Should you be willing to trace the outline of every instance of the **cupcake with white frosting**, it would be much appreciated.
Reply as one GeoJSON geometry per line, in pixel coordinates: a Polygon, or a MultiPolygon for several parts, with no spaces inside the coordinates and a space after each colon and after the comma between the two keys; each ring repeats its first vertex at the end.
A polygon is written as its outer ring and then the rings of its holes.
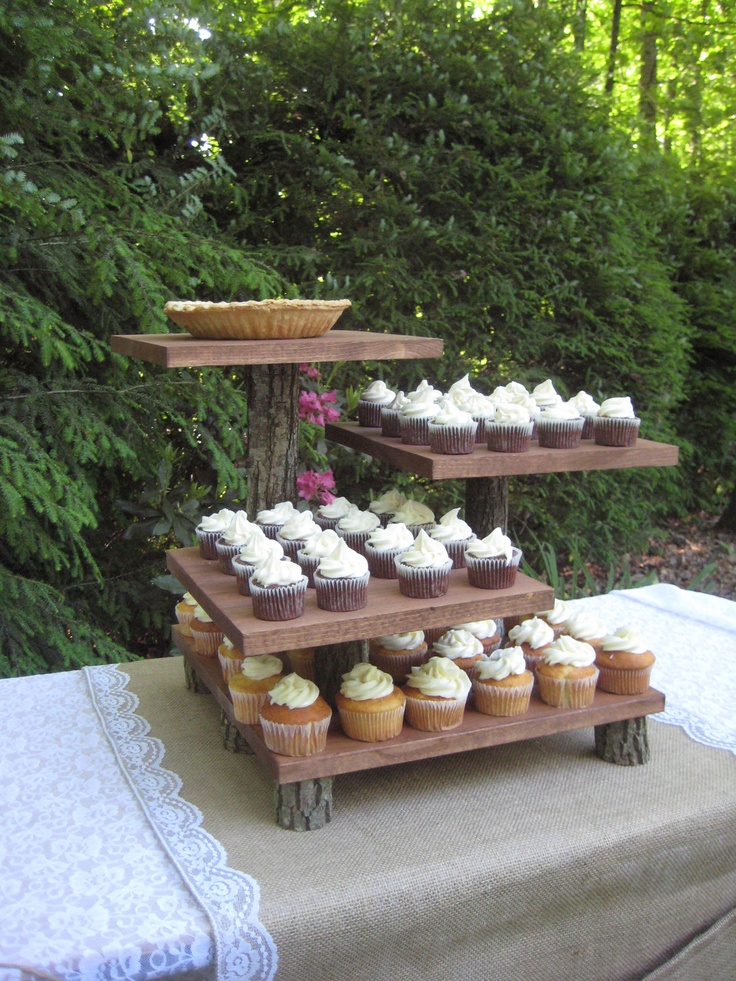
{"type": "Polygon", "coordinates": [[[460,408],[469,413],[477,425],[475,437],[476,444],[483,444],[487,443],[486,424],[494,420],[496,412],[496,404],[491,397],[478,392],[473,392],[460,403],[460,408]]]}
{"type": "Polygon", "coordinates": [[[538,617],[530,617],[510,629],[508,633],[508,640],[511,644],[520,648],[524,655],[528,669],[533,673],[544,656],[545,650],[555,641],[555,635],[551,626],[538,617]]]}
{"type": "Polygon", "coordinates": [[[304,612],[304,603],[307,586],[307,579],[298,564],[286,558],[280,558],[273,552],[256,567],[249,581],[249,587],[253,605],[253,614],[258,619],[272,621],[284,621],[301,617],[304,612]]]}
{"type": "Polygon", "coordinates": [[[217,654],[225,682],[236,673],[239,672],[243,659],[243,654],[235,648],[232,642],[225,635],[222,642],[218,647],[217,654]]]}
{"type": "Polygon", "coordinates": [[[339,543],[340,538],[334,530],[326,528],[318,536],[310,539],[297,552],[296,560],[307,577],[309,588],[314,588],[314,582],[313,577],[320,560],[333,552],[339,543]]]}
{"type": "Polygon", "coordinates": [[[435,398],[435,389],[427,387],[406,402],[400,409],[399,424],[402,443],[410,445],[429,445],[429,425],[436,417],[440,408],[435,398]]]}
{"type": "Polygon", "coordinates": [[[335,697],[335,701],[343,731],[349,738],[367,742],[384,741],[398,736],[402,729],[406,698],[402,690],[394,684],[392,677],[372,664],[360,661],[348,672],[344,674],[341,686],[335,697]]]}
{"type": "Polygon", "coordinates": [[[259,712],[258,718],[262,728],[263,738],[268,749],[282,755],[301,757],[315,754],[325,749],[332,712],[328,704],[321,696],[315,683],[292,672],[282,678],[267,694],[266,699],[259,712]]]}
{"type": "Polygon", "coordinates": [[[465,551],[465,561],[468,573],[468,581],[471,586],[484,589],[502,589],[511,587],[515,581],[518,568],[523,554],[498,527],[485,537],[471,541],[465,551]]]}
{"type": "Polygon", "coordinates": [[[414,544],[414,536],[405,524],[396,521],[384,527],[380,525],[370,533],[364,544],[363,552],[366,556],[371,574],[380,579],[396,579],[398,576],[395,559],[414,544]]]}
{"type": "Polygon", "coordinates": [[[556,639],[559,635],[563,633],[567,622],[572,614],[571,608],[566,602],[555,597],[553,603],[553,608],[539,612],[535,615],[549,624],[552,628],[556,639]]]}
{"type": "Polygon", "coordinates": [[[443,544],[431,538],[425,531],[421,530],[415,540],[413,545],[395,559],[400,592],[404,595],[413,598],[435,598],[445,594],[449,586],[449,577],[452,566],[452,562],[443,544]]]}
{"type": "Polygon", "coordinates": [[[593,438],[593,420],[598,413],[600,406],[591,395],[583,390],[580,390],[577,394],[570,399],[567,403],[574,406],[582,417],[584,421],[584,425],[581,439],[589,439],[593,438]]]}
{"type": "Polygon", "coordinates": [[[596,444],[619,447],[630,447],[636,444],[639,429],[641,420],[636,417],[631,398],[627,396],[606,399],[601,404],[597,414],[593,420],[593,431],[596,444]]]}
{"type": "Polygon", "coordinates": [[[485,424],[485,430],[488,449],[494,452],[525,452],[529,450],[534,426],[528,409],[511,401],[498,403],[494,418],[485,424]]]}
{"type": "Polygon", "coordinates": [[[482,619],[484,620],[472,621],[454,625],[456,629],[466,630],[473,634],[481,643],[483,647],[483,653],[487,655],[493,652],[500,646],[501,640],[501,636],[495,620],[491,619],[482,619]]]}
{"type": "Polygon", "coordinates": [[[266,700],[268,693],[284,678],[282,661],[278,657],[267,654],[243,658],[238,670],[228,677],[228,685],[233,705],[233,712],[236,720],[247,725],[257,725],[259,721],[259,712],[266,700]]]}
{"type": "Polygon", "coordinates": [[[215,657],[219,646],[224,638],[224,633],[199,603],[197,604],[190,625],[191,634],[193,639],[196,653],[206,657],[215,657]]]}
{"type": "Polygon", "coordinates": [[[426,661],[428,654],[428,647],[423,630],[417,630],[397,634],[374,637],[369,640],[369,661],[381,670],[389,674],[396,684],[403,685],[413,666],[422,664],[426,661]]]}
{"type": "Polygon", "coordinates": [[[191,637],[190,623],[194,615],[197,604],[195,597],[189,592],[185,592],[181,600],[175,605],[175,614],[179,627],[182,636],[191,637]]]}
{"type": "Polygon", "coordinates": [[[367,603],[367,593],[370,576],[367,559],[363,555],[349,547],[344,539],[340,539],[334,550],[328,555],[321,558],[313,575],[319,609],[335,612],[347,612],[364,608],[367,603]]]}
{"type": "Polygon", "coordinates": [[[520,647],[514,646],[498,650],[489,655],[485,655],[476,663],[472,681],[475,709],[483,714],[501,717],[510,717],[524,714],[529,708],[534,680],[520,647]]]}
{"type": "Polygon", "coordinates": [[[471,684],[469,676],[451,660],[445,657],[432,656],[424,664],[412,667],[403,689],[406,699],[405,717],[408,724],[421,731],[439,732],[455,728],[461,724],[471,684]]]}
{"type": "Polygon", "coordinates": [[[281,545],[275,540],[267,538],[261,529],[256,526],[246,541],[241,547],[239,552],[232,560],[232,565],[236,580],[238,590],[242,595],[250,596],[249,580],[258,565],[273,553],[279,559],[283,558],[284,551],[281,545]]]}
{"type": "Polygon", "coordinates": [[[395,488],[391,488],[369,503],[368,510],[378,515],[382,525],[386,525],[400,508],[404,505],[407,499],[406,496],[395,488]]]}
{"type": "Polygon", "coordinates": [[[239,509],[234,515],[229,525],[218,539],[215,545],[219,570],[227,575],[235,575],[232,563],[233,558],[237,555],[243,545],[253,532],[257,526],[248,520],[246,511],[239,509]]]}
{"type": "Polygon", "coordinates": [[[400,415],[401,409],[409,400],[402,390],[398,390],[391,404],[382,406],[381,413],[381,428],[383,437],[400,438],[401,434],[400,429],[400,415]]]}
{"type": "Polygon", "coordinates": [[[278,502],[273,508],[264,509],[258,512],[255,523],[261,528],[266,536],[275,540],[278,532],[285,522],[289,518],[296,513],[296,509],[290,501],[278,502]]]}
{"type": "Polygon", "coordinates": [[[559,449],[571,449],[579,446],[584,426],[584,420],[575,406],[567,402],[560,402],[543,411],[537,423],[537,434],[540,447],[559,449]]]}
{"type": "Polygon", "coordinates": [[[309,541],[318,537],[322,531],[317,524],[311,511],[304,511],[297,511],[286,520],[276,533],[276,540],[284,550],[284,554],[290,559],[295,560],[299,549],[304,547],[309,541]]]}
{"type": "Polygon", "coordinates": [[[595,664],[596,652],[589,644],[563,635],[546,649],[544,657],[535,670],[539,689],[539,695],[543,702],[556,707],[573,708],[589,707],[593,702],[599,671],[595,664]]]}
{"type": "Polygon", "coordinates": [[[469,524],[459,517],[460,508],[455,508],[443,515],[437,523],[429,531],[430,537],[444,545],[453,563],[453,568],[465,568],[465,551],[469,544],[476,538],[475,534],[469,524]]]}
{"type": "Polygon", "coordinates": [[[217,512],[202,517],[195,529],[201,557],[207,560],[217,560],[217,555],[215,546],[217,541],[229,525],[235,514],[234,510],[223,508],[217,512]]]}
{"type": "Polygon", "coordinates": [[[344,497],[336,497],[329,503],[320,505],[315,512],[314,519],[321,529],[334,529],[340,519],[357,506],[344,497]]]}
{"type": "Polygon", "coordinates": [[[531,391],[530,395],[541,411],[544,412],[557,405],[563,401],[562,397],[556,390],[552,380],[548,378],[543,382],[539,384],[531,391]]]}
{"type": "Polygon", "coordinates": [[[564,634],[577,640],[585,642],[593,647],[596,653],[601,649],[604,637],[610,633],[606,622],[589,608],[581,608],[575,610],[566,621],[564,628],[564,634]]]}
{"type": "Polygon", "coordinates": [[[395,392],[388,388],[383,380],[376,380],[363,389],[358,400],[358,422],[361,427],[376,428],[381,428],[381,416],[383,407],[390,405],[395,397],[395,392]]]}
{"type": "Polygon", "coordinates": [[[452,628],[440,636],[434,643],[432,648],[434,656],[449,657],[460,668],[472,677],[474,667],[483,655],[483,646],[479,639],[467,630],[456,628],[452,628]]]}
{"type": "Polygon", "coordinates": [[[435,416],[428,422],[428,439],[430,448],[434,452],[447,455],[466,455],[472,453],[475,447],[475,438],[478,425],[469,413],[459,407],[452,400],[447,400],[439,409],[435,416]]]}
{"type": "Polygon", "coordinates": [[[412,499],[407,499],[392,516],[388,523],[404,523],[416,538],[420,530],[428,531],[435,525],[435,514],[427,505],[412,499]]]}
{"type": "Polygon", "coordinates": [[[598,688],[615,694],[630,695],[644,693],[649,686],[651,672],[655,657],[637,631],[630,626],[621,626],[615,632],[604,637],[595,662],[599,670],[598,688]]]}
{"type": "Polygon", "coordinates": [[[343,538],[349,547],[363,555],[365,554],[364,546],[366,541],[373,531],[380,527],[380,518],[373,512],[369,510],[362,511],[356,508],[347,513],[336,525],[335,530],[339,537],[343,538]]]}

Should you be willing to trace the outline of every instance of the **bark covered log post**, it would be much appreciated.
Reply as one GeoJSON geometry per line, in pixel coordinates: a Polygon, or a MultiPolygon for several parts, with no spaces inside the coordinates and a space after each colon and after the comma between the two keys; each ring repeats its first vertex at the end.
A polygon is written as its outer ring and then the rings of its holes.
{"type": "Polygon", "coordinates": [[[247,386],[248,408],[246,469],[247,481],[247,511],[253,520],[257,512],[287,500],[295,504],[299,444],[298,409],[299,387],[299,372],[297,364],[278,364],[274,365],[252,365],[249,370],[247,386]]]}
{"type": "Polygon", "coordinates": [[[465,479],[465,519],[474,531],[478,538],[482,538],[489,534],[498,526],[506,533],[508,522],[508,505],[509,483],[508,477],[477,477],[465,479]]]}
{"type": "Polygon", "coordinates": [[[630,766],[646,764],[650,757],[646,716],[595,726],[595,752],[602,760],[619,765],[630,766]]]}
{"type": "Polygon", "coordinates": [[[209,688],[200,681],[196,672],[186,657],[182,657],[185,677],[185,682],[186,688],[196,694],[210,694],[209,688]]]}
{"type": "Polygon", "coordinates": [[[276,785],[276,822],[278,826],[287,830],[304,831],[320,829],[330,822],[332,817],[332,793],[333,777],[329,776],[280,785],[276,785]]]}
{"type": "Polygon", "coordinates": [[[230,720],[224,711],[221,712],[220,721],[223,738],[223,745],[226,750],[230,752],[236,753],[240,752],[253,755],[253,751],[245,738],[240,732],[235,723],[230,720]]]}

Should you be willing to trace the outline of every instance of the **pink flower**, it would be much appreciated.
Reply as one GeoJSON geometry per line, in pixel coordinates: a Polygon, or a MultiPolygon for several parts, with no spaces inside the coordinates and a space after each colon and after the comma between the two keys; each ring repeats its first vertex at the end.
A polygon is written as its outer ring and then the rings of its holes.
{"type": "Polygon", "coordinates": [[[334,422],[340,420],[340,413],[337,409],[327,406],[324,411],[324,417],[327,422],[334,422]]]}
{"type": "Polygon", "coordinates": [[[299,396],[298,407],[298,412],[300,419],[322,426],[324,425],[324,416],[321,403],[318,394],[315,392],[302,390],[299,396]]]}
{"type": "Polygon", "coordinates": [[[320,397],[322,403],[337,403],[337,391],[333,389],[332,391],[327,392],[323,392],[320,397]]]}
{"type": "Polygon", "coordinates": [[[300,372],[304,374],[309,378],[313,380],[318,380],[320,376],[320,372],[316,366],[305,363],[300,363],[298,366],[300,372]]]}
{"type": "Polygon", "coordinates": [[[330,492],[336,488],[333,471],[331,469],[322,473],[312,470],[305,471],[297,477],[296,483],[298,492],[298,496],[308,501],[316,496],[322,505],[334,500],[335,495],[330,492]]]}
{"type": "Polygon", "coordinates": [[[329,491],[325,490],[320,492],[319,497],[320,503],[324,505],[328,504],[335,500],[336,496],[329,491]]]}

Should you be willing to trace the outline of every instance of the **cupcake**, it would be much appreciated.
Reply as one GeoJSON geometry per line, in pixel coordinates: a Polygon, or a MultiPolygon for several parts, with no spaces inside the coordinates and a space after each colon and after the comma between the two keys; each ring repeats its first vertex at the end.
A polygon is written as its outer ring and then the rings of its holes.
{"type": "Polygon", "coordinates": [[[544,702],[555,707],[571,708],[575,709],[588,707],[593,703],[599,671],[595,664],[595,651],[590,645],[567,636],[561,636],[546,649],[544,657],[535,670],[539,689],[539,696],[544,702]]]}
{"type": "Polygon", "coordinates": [[[376,514],[379,518],[382,525],[386,525],[400,508],[404,505],[407,500],[406,496],[393,487],[381,495],[376,499],[371,501],[368,506],[368,510],[376,514]]]}
{"type": "Polygon", "coordinates": [[[397,685],[403,685],[412,667],[424,663],[428,655],[428,647],[423,630],[417,630],[399,634],[378,636],[369,640],[369,661],[382,671],[388,673],[397,685]]]}
{"type": "Polygon", "coordinates": [[[564,627],[564,634],[578,640],[586,643],[593,647],[596,653],[602,648],[603,639],[609,632],[606,623],[592,611],[584,608],[573,612],[568,618],[564,627]]]}
{"type": "Polygon", "coordinates": [[[508,633],[508,640],[510,644],[520,648],[525,658],[528,669],[533,673],[544,656],[545,651],[554,641],[555,635],[551,626],[537,617],[532,617],[511,628],[508,633]]]}
{"type": "Polygon", "coordinates": [[[552,609],[544,611],[538,612],[536,616],[547,623],[552,627],[555,638],[564,632],[566,624],[571,615],[571,609],[567,603],[555,597],[552,609]]]}
{"type": "Polygon", "coordinates": [[[357,507],[344,497],[336,497],[330,502],[319,506],[314,516],[315,523],[322,529],[334,529],[339,520],[345,516],[350,510],[357,507]]]}
{"type": "Polygon", "coordinates": [[[562,449],[571,449],[579,446],[585,421],[574,406],[564,402],[559,403],[543,411],[537,423],[537,433],[540,447],[562,449]]]}
{"type": "Polygon", "coordinates": [[[249,580],[258,565],[273,553],[279,559],[284,558],[284,551],[281,545],[275,540],[267,538],[260,528],[255,527],[251,535],[241,547],[239,553],[231,560],[238,590],[242,595],[250,596],[249,580]]]}
{"type": "Polygon", "coordinates": [[[215,545],[217,540],[228,527],[234,516],[235,512],[229,509],[225,508],[213,514],[202,517],[194,532],[197,538],[201,557],[207,560],[217,560],[215,545]]]}
{"type": "Polygon", "coordinates": [[[358,422],[361,427],[380,428],[382,408],[389,405],[394,401],[395,394],[382,380],[376,380],[369,385],[361,392],[358,402],[358,422]]]}
{"type": "Polygon", "coordinates": [[[578,412],[582,417],[584,421],[584,425],[581,439],[593,439],[593,419],[598,413],[600,406],[593,398],[593,397],[582,389],[575,396],[568,401],[578,412]]]}
{"type": "Polygon", "coordinates": [[[190,625],[191,635],[193,639],[196,653],[208,657],[215,657],[219,646],[224,638],[224,634],[202,607],[197,603],[190,625]]]}
{"type": "Polygon", "coordinates": [[[314,588],[313,576],[321,558],[332,553],[340,541],[338,534],[333,529],[327,528],[316,537],[309,539],[297,552],[296,559],[308,581],[308,587],[314,588]]]}
{"type": "Polygon", "coordinates": [[[316,524],[312,511],[307,510],[303,511],[297,511],[286,520],[276,533],[276,540],[282,547],[286,556],[295,561],[299,549],[303,549],[306,544],[320,535],[322,529],[316,524]]]}
{"type": "Polygon", "coordinates": [[[257,526],[248,520],[246,511],[239,510],[234,515],[230,523],[215,544],[217,558],[220,571],[227,575],[235,575],[232,564],[232,560],[238,553],[257,526]]]}
{"type": "Polygon", "coordinates": [[[371,532],[364,545],[364,553],[367,559],[371,574],[377,578],[384,579],[394,579],[398,578],[395,559],[414,544],[414,536],[404,523],[394,522],[385,527],[380,526],[371,532]]]}
{"type": "Polygon", "coordinates": [[[402,443],[410,445],[429,445],[429,423],[434,420],[440,409],[434,397],[434,389],[427,387],[406,402],[400,409],[399,423],[402,443]]]}
{"type": "Polygon", "coordinates": [[[465,549],[476,537],[470,525],[459,517],[460,507],[452,510],[441,517],[438,523],[429,530],[430,537],[444,545],[453,563],[453,568],[465,568],[465,549]]]}
{"type": "Polygon", "coordinates": [[[475,664],[483,656],[483,644],[471,633],[465,629],[451,628],[433,643],[433,655],[449,658],[460,668],[472,677],[475,664]]]}
{"type": "Polygon", "coordinates": [[[321,696],[315,683],[292,673],[280,679],[267,695],[258,717],[261,725],[264,742],[269,750],[287,756],[300,757],[312,755],[325,749],[332,712],[329,706],[321,696]]]}
{"type": "Polygon", "coordinates": [[[261,510],[257,514],[255,523],[263,530],[267,537],[275,540],[278,532],[288,518],[297,512],[293,505],[290,501],[284,501],[276,504],[273,508],[261,510]]]}
{"type": "Polygon", "coordinates": [[[463,377],[451,384],[446,394],[447,398],[453,402],[459,407],[463,407],[465,402],[475,395],[479,394],[470,382],[468,372],[463,377]]]}
{"type": "Polygon", "coordinates": [[[307,586],[307,578],[296,563],[286,558],[280,558],[273,552],[257,566],[248,582],[253,606],[253,613],[256,618],[269,621],[284,621],[301,617],[304,612],[304,603],[307,586]]]}
{"type": "Polygon", "coordinates": [[[407,597],[424,599],[442,596],[447,592],[452,562],[443,544],[431,538],[422,530],[418,535],[413,545],[395,559],[400,592],[407,597]]]}
{"type": "Polygon", "coordinates": [[[602,402],[597,414],[593,419],[593,429],[594,439],[596,444],[618,447],[629,447],[635,445],[641,420],[636,417],[630,396],[606,399],[602,402]]]}
{"type": "Polygon", "coordinates": [[[319,609],[340,613],[362,609],[367,605],[367,593],[370,576],[367,559],[363,555],[349,547],[342,538],[330,554],[321,558],[313,575],[319,609]]]}
{"type": "Polygon", "coordinates": [[[241,662],[240,669],[228,678],[228,683],[235,719],[243,724],[254,725],[259,724],[259,712],[266,700],[268,693],[284,678],[282,660],[272,655],[259,655],[245,658],[241,662]]]}
{"type": "Polygon", "coordinates": [[[537,385],[529,394],[542,413],[560,404],[563,400],[561,395],[557,392],[551,379],[546,379],[545,381],[537,385]]]}
{"type": "Polygon", "coordinates": [[[342,675],[343,681],[335,700],[344,734],[353,739],[368,742],[384,741],[398,736],[402,729],[406,698],[404,692],[394,684],[391,675],[379,670],[375,665],[360,661],[348,672],[342,675]]]}
{"type": "Polygon", "coordinates": [[[494,419],[485,423],[485,430],[488,449],[494,452],[525,452],[529,450],[534,426],[528,409],[512,402],[502,402],[497,405],[494,419]]]}
{"type": "Polygon", "coordinates": [[[291,671],[308,680],[315,681],[315,650],[313,647],[303,648],[291,649],[286,652],[291,669],[291,671]]]}
{"type": "Polygon", "coordinates": [[[181,636],[192,637],[190,625],[192,619],[198,602],[190,592],[185,592],[182,598],[175,606],[175,614],[180,630],[181,636]]]}
{"type": "Polygon", "coordinates": [[[468,581],[471,586],[486,589],[500,589],[509,588],[514,584],[522,553],[498,527],[484,538],[471,541],[465,551],[465,561],[468,573],[468,581]]]}
{"type": "Polygon", "coordinates": [[[409,401],[403,391],[398,391],[390,404],[382,406],[381,413],[381,423],[382,437],[400,438],[401,434],[400,429],[400,412],[402,407],[409,401]]]}
{"type": "Polygon", "coordinates": [[[406,699],[405,717],[408,724],[417,730],[435,732],[453,729],[461,724],[471,684],[470,677],[451,660],[445,657],[432,656],[424,664],[412,667],[403,689],[406,699]]]}
{"type": "Polygon", "coordinates": [[[455,625],[455,629],[465,630],[468,631],[480,641],[483,647],[483,654],[487,655],[493,652],[500,646],[501,638],[496,621],[492,619],[483,619],[485,620],[473,621],[455,625]]]}
{"type": "Polygon", "coordinates": [[[243,655],[240,651],[236,650],[232,642],[227,637],[223,637],[223,640],[217,649],[217,655],[225,681],[228,681],[231,676],[240,671],[243,660],[243,655]]]}
{"type": "Polygon", "coordinates": [[[365,554],[364,545],[371,533],[381,525],[380,518],[376,514],[369,510],[362,511],[356,508],[347,513],[337,524],[335,530],[339,537],[343,538],[348,546],[361,554],[365,554]]]}
{"type": "Polygon", "coordinates": [[[596,655],[595,663],[599,670],[598,689],[616,694],[629,695],[644,693],[649,686],[651,672],[655,657],[635,629],[622,625],[614,633],[604,637],[600,649],[596,655]]]}
{"type": "Polygon", "coordinates": [[[460,408],[453,402],[448,399],[439,409],[434,418],[429,420],[428,427],[428,439],[431,450],[436,453],[448,455],[464,455],[472,453],[475,447],[475,438],[478,425],[469,413],[460,408]]]}
{"type": "Polygon", "coordinates": [[[515,646],[498,650],[489,656],[484,655],[476,664],[472,682],[475,709],[484,714],[492,716],[505,717],[517,716],[525,713],[529,708],[534,679],[528,668],[521,647],[515,646]]]}
{"type": "Polygon", "coordinates": [[[496,405],[490,397],[474,391],[460,403],[460,408],[469,413],[477,425],[475,439],[475,444],[486,444],[487,440],[486,425],[494,420],[496,412],[496,405]]]}
{"type": "Polygon", "coordinates": [[[399,523],[405,524],[416,538],[420,530],[429,531],[435,524],[435,514],[427,505],[412,499],[407,499],[389,520],[388,524],[399,523]]]}

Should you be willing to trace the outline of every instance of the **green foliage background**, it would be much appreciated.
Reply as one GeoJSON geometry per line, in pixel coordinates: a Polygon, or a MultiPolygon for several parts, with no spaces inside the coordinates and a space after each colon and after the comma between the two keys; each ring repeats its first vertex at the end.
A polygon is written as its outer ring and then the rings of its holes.
{"type": "MultiPolygon", "coordinates": [[[[217,503],[243,500],[243,441],[248,415],[240,370],[167,371],[110,354],[111,334],[170,331],[162,307],[172,297],[207,299],[262,298],[273,295],[351,297],[341,327],[444,337],[442,361],[341,365],[337,384],[352,389],[377,376],[405,390],[426,376],[442,387],[468,372],[483,391],[514,378],[530,386],[551,376],[562,393],[631,394],[650,438],[678,441],[682,448],[682,468],[525,479],[512,482],[512,532],[523,543],[540,540],[607,560],[642,541],[659,517],[690,506],[718,506],[733,485],[735,314],[733,186],[714,155],[697,161],[639,152],[591,81],[591,62],[573,51],[563,5],[494,4],[482,18],[460,5],[409,0],[389,11],[375,0],[266,7],[208,3],[172,8],[144,3],[11,2],[0,11],[0,400],[0,572],[1,582],[0,675],[56,669],[164,651],[173,599],[152,585],[168,545],[189,541],[198,514],[217,503]]],[[[331,456],[340,492],[362,503],[372,491],[410,479],[338,449],[331,456]]],[[[457,484],[413,486],[438,508],[460,499],[457,484]]]]}

